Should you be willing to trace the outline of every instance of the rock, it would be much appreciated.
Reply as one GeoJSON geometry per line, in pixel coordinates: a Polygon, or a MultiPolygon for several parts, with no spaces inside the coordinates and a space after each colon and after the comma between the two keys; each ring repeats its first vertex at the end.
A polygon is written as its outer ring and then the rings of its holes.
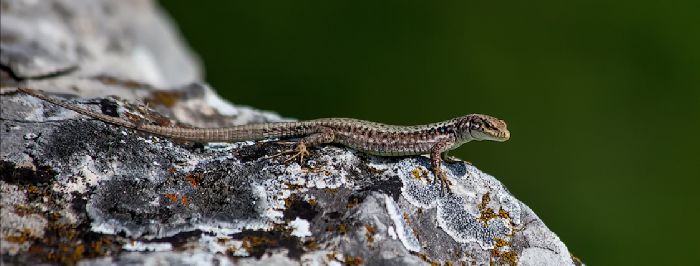
{"type": "Polygon", "coordinates": [[[2,214],[1,243],[2,261],[11,264],[55,263],[92,265],[123,264],[250,264],[273,265],[304,264],[474,264],[567,265],[578,263],[563,244],[526,205],[519,201],[495,178],[464,162],[444,164],[453,184],[453,194],[442,194],[433,180],[427,157],[375,157],[332,144],[312,149],[312,155],[304,165],[272,156],[291,147],[276,140],[232,143],[190,143],[171,140],[109,125],[14,91],[11,86],[27,86],[93,110],[121,118],[169,126],[217,127],[282,120],[277,114],[229,104],[205,84],[198,82],[199,67],[180,44],[162,14],[148,1],[50,1],[28,1],[3,1],[3,30],[15,35],[11,41],[1,40],[4,90],[0,99],[0,177],[2,214]],[[114,41],[152,51],[154,60],[133,60],[133,56],[94,48],[95,44],[114,41]],[[39,32],[22,33],[16,28],[51,23],[67,36],[54,36],[56,43],[39,32]],[[117,38],[100,30],[81,31],[83,23],[123,33],[117,38]],[[152,79],[126,69],[154,68],[160,77],[152,79]],[[142,34],[163,29],[168,38],[148,41],[142,34]],[[104,22],[98,11],[110,14],[110,23],[104,22]],[[172,64],[168,58],[178,58],[184,64],[172,64]],[[75,65],[74,71],[55,71],[75,65]]]}
{"type": "Polygon", "coordinates": [[[170,86],[187,84],[199,80],[201,76],[199,63],[180,40],[180,38],[163,14],[153,1],[137,0],[110,1],[104,0],[53,0],[39,1],[17,0],[2,0],[0,7],[2,11],[0,18],[2,33],[0,40],[0,65],[16,79],[35,79],[69,74],[76,77],[95,76],[118,77],[125,80],[137,80],[157,86],[170,86]]]}

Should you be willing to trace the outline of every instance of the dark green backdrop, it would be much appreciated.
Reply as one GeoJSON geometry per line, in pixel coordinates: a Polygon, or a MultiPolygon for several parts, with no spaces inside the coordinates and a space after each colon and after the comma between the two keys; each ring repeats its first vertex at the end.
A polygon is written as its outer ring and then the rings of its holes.
{"type": "Polygon", "coordinates": [[[453,3],[430,1],[300,1],[279,2],[255,1],[162,1],[195,51],[202,57],[207,79],[221,94],[233,102],[276,111],[285,116],[306,119],[325,117],[350,117],[400,124],[428,123],[470,113],[485,113],[507,120],[513,138],[505,143],[469,143],[453,153],[497,177],[521,200],[531,207],[577,256],[589,265],[681,264],[698,261],[698,213],[700,109],[700,1],[551,1],[508,3],[501,1],[460,1],[453,3]]]}

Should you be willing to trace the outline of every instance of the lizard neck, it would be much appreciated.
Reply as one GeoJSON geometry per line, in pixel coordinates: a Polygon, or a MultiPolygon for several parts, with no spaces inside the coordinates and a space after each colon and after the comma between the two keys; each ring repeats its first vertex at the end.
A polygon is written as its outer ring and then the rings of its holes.
{"type": "Polygon", "coordinates": [[[457,118],[452,121],[454,130],[455,142],[450,148],[450,150],[455,149],[468,142],[475,140],[470,133],[469,126],[469,122],[462,118],[457,118]]]}

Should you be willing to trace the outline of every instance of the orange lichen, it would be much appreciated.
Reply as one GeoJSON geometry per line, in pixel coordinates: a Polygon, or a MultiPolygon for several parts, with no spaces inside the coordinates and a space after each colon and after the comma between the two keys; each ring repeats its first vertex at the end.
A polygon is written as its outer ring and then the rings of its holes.
{"type": "Polygon", "coordinates": [[[344,258],[344,262],[346,265],[353,266],[358,265],[362,265],[363,261],[362,257],[358,256],[353,256],[355,257],[349,256],[345,256],[344,258]]]}
{"type": "Polygon", "coordinates": [[[183,205],[187,205],[188,201],[188,197],[185,195],[184,194],[181,198],[181,202],[183,205]]]}
{"type": "Polygon", "coordinates": [[[201,181],[203,177],[203,174],[201,173],[190,173],[186,175],[185,178],[190,184],[193,188],[196,188],[199,184],[201,181]]]}
{"type": "Polygon", "coordinates": [[[176,202],[178,201],[177,198],[178,198],[177,194],[168,193],[170,194],[165,194],[165,197],[172,201],[172,202],[176,202]]]}
{"type": "Polygon", "coordinates": [[[371,243],[375,240],[374,239],[373,237],[375,233],[375,229],[372,225],[366,224],[365,227],[366,231],[365,235],[367,239],[368,242],[371,243]]]}

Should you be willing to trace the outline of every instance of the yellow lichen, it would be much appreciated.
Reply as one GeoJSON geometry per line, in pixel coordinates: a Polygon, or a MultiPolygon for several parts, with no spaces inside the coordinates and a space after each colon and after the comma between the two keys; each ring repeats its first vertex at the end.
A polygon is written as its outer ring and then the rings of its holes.
{"type": "Polygon", "coordinates": [[[348,232],[348,228],[347,228],[348,226],[346,224],[342,223],[338,225],[338,232],[339,232],[344,235],[345,234],[348,232]]]}
{"type": "Polygon", "coordinates": [[[490,197],[490,192],[486,192],[482,197],[481,202],[477,205],[478,209],[482,210],[486,208],[486,207],[490,202],[491,198],[490,197]]]}
{"type": "Polygon", "coordinates": [[[511,218],[509,213],[505,210],[501,208],[502,209],[499,209],[498,217],[499,216],[501,218],[510,220],[511,218]]]}
{"type": "Polygon", "coordinates": [[[496,243],[495,244],[496,248],[500,248],[505,246],[509,246],[511,243],[503,239],[496,237],[495,238],[496,243]]]}
{"type": "Polygon", "coordinates": [[[310,206],[315,207],[318,203],[316,199],[309,199],[308,201],[309,205],[312,205],[310,206]]]}
{"type": "Polygon", "coordinates": [[[501,260],[504,262],[509,264],[510,265],[517,265],[517,254],[513,251],[507,251],[509,252],[504,252],[501,254],[500,255],[501,260]]]}
{"type": "Polygon", "coordinates": [[[497,217],[493,209],[489,208],[485,208],[487,209],[482,210],[479,218],[480,221],[484,222],[484,226],[485,228],[488,224],[488,221],[497,217]]]}
{"type": "Polygon", "coordinates": [[[31,239],[31,230],[26,228],[22,230],[19,235],[13,236],[6,236],[4,239],[9,242],[18,243],[23,243],[31,239]]]}

